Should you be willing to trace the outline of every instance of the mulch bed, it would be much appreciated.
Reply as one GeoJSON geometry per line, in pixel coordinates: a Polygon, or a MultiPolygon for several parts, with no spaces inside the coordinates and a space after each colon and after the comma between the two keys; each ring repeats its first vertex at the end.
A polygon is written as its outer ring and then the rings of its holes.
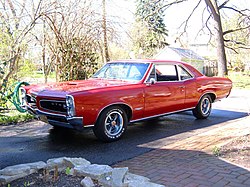
{"type": "MultiPolygon", "coordinates": [[[[80,183],[84,178],[85,177],[80,177],[76,176],[68,175],[62,172],[58,173],[54,173],[53,171],[48,174],[45,174],[44,171],[40,171],[39,173],[35,173],[23,178],[17,180],[10,183],[11,184],[5,185],[8,187],[29,187],[27,186],[34,187],[82,187],[80,183]]],[[[103,185],[99,185],[97,181],[94,181],[95,185],[95,187],[100,187],[103,185]]]]}
{"type": "Polygon", "coordinates": [[[227,144],[220,148],[220,156],[225,159],[229,161],[245,167],[250,169],[250,134],[248,134],[248,135],[237,138],[233,140],[227,144]]]}

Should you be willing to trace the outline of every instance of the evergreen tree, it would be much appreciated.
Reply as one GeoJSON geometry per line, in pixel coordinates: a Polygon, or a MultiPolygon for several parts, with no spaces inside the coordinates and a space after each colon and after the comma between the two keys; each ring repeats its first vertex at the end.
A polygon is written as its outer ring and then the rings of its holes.
{"type": "MultiPolygon", "coordinates": [[[[157,50],[162,48],[169,44],[167,43],[166,39],[166,36],[168,36],[166,26],[164,22],[164,15],[162,9],[161,11],[162,3],[160,0],[137,0],[136,13],[137,30],[143,30],[141,37],[137,36],[138,38],[133,42],[136,46],[136,48],[143,51],[143,57],[149,57],[155,54],[157,50]]],[[[142,32],[137,32],[140,33],[142,32]]]]}

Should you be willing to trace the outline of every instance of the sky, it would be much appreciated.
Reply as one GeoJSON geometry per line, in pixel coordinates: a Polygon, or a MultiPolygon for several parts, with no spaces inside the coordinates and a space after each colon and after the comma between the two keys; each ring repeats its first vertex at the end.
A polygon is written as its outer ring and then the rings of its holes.
{"type": "MultiPolygon", "coordinates": [[[[165,11],[165,23],[169,32],[168,40],[170,44],[174,45],[174,41],[180,34],[184,30],[179,28],[180,26],[190,14],[193,9],[197,4],[199,0],[188,0],[188,1],[171,7],[165,11]]],[[[135,0],[118,0],[120,1],[112,0],[107,0],[107,11],[110,17],[117,17],[121,18],[122,22],[121,26],[123,31],[126,32],[130,27],[134,19],[133,14],[135,11],[135,0]]],[[[198,8],[194,13],[190,20],[188,25],[187,32],[184,36],[186,42],[192,44],[196,44],[207,43],[209,39],[209,33],[201,32],[198,36],[197,34],[202,26],[202,13],[205,6],[205,1],[201,1],[201,3],[198,8]]],[[[235,5],[241,9],[250,8],[250,0],[231,0],[227,5],[235,5]]],[[[232,15],[232,11],[227,10],[225,15],[222,16],[228,16],[232,15]]],[[[206,13],[205,16],[209,16],[206,13]]]]}

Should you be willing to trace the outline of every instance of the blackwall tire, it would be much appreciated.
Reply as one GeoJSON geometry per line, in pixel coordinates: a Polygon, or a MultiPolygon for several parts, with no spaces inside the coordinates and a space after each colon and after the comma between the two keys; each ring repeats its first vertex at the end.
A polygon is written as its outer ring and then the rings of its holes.
{"type": "Polygon", "coordinates": [[[99,140],[106,142],[111,142],[119,140],[127,129],[128,119],[126,112],[121,107],[117,106],[111,106],[113,107],[109,107],[103,111],[102,112],[98,118],[98,119],[93,129],[94,133],[99,140]]]}

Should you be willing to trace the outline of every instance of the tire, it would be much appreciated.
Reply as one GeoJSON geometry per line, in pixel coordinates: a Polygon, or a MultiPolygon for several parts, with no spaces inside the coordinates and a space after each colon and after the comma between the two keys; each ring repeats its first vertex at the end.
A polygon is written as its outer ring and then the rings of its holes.
{"type": "Polygon", "coordinates": [[[198,119],[206,119],[210,115],[212,107],[212,100],[210,96],[210,95],[207,94],[203,96],[200,100],[195,109],[192,110],[194,116],[198,119]]]}
{"type": "Polygon", "coordinates": [[[99,140],[106,142],[111,142],[119,140],[122,136],[126,130],[128,122],[128,118],[126,113],[121,107],[117,106],[111,106],[113,107],[109,107],[102,112],[98,118],[98,119],[93,129],[94,133],[99,140]]]}

